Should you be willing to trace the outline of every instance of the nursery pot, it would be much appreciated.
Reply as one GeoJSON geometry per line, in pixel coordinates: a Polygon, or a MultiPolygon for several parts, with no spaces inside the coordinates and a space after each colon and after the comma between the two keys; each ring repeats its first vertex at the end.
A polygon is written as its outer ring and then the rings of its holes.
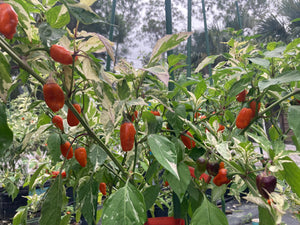
{"type": "Polygon", "coordinates": [[[185,225],[185,221],[182,219],[176,219],[173,217],[156,217],[154,218],[148,218],[148,221],[143,225],[185,225]]]}
{"type": "Polygon", "coordinates": [[[15,216],[16,211],[19,207],[27,205],[27,199],[24,197],[22,196],[27,196],[28,194],[28,187],[22,188],[24,187],[20,187],[19,189],[19,193],[14,200],[14,202],[11,198],[6,192],[4,188],[0,188],[0,219],[9,219],[15,216]]]}

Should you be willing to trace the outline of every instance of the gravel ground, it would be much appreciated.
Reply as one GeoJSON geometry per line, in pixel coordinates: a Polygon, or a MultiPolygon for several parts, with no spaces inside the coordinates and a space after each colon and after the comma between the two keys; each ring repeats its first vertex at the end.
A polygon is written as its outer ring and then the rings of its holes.
{"type": "MultiPolygon", "coordinates": [[[[257,205],[248,202],[244,202],[240,204],[235,200],[229,201],[231,202],[226,203],[226,211],[230,213],[227,214],[227,220],[228,218],[229,225],[246,225],[251,224],[251,219],[258,218],[258,209],[257,205]]],[[[283,224],[290,225],[300,225],[300,223],[291,212],[287,211],[287,213],[283,216],[282,220],[283,224]]]]}

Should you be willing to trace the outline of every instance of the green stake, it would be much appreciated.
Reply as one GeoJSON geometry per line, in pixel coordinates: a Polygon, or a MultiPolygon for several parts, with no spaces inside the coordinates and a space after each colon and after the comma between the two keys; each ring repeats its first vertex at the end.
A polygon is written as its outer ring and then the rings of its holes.
{"type": "MultiPolygon", "coordinates": [[[[205,4],[204,0],[202,0],[202,8],[204,23],[205,32],[206,46],[207,56],[210,56],[209,39],[208,31],[207,27],[206,12],[205,8],[205,4]]],[[[212,75],[212,73],[211,64],[208,65],[209,73],[210,80],[210,84],[211,86],[213,82],[211,77],[212,75]]]]}
{"type": "MultiPolygon", "coordinates": [[[[171,4],[171,0],[165,0],[165,8],[166,24],[166,34],[172,34],[172,17],[171,4]]],[[[173,83],[169,83],[169,90],[173,90],[174,89],[174,85],[173,83]]],[[[168,57],[173,54],[173,51],[171,50],[169,51],[167,51],[167,57],[168,57]]],[[[170,75],[170,79],[173,80],[174,80],[174,75],[172,72],[170,75]]]]}
{"type": "MultiPolygon", "coordinates": [[[[192,42],[191,35],[188,39],[187,44],[187,74],[187,78],[191,76],[191,40],[192,42]]],[[[192,0],[188,0],[188,16],[187,31],[190,32],[191,32],[191,18],[192,4],[192,0]]]]}
{"type": "MultiPolygon", "coordinates": [[[[115,20],[115,16],[116,2],[118,0],[113,0],[111,19],[110,29],[109,36],[109,40],[112,41],[113,41],[113,32],[115,20]]],[[[106,71],[110,71],[110,69],[111,59],[109,55],[107,53],[107,60],[106,67],[106,71]]]]}

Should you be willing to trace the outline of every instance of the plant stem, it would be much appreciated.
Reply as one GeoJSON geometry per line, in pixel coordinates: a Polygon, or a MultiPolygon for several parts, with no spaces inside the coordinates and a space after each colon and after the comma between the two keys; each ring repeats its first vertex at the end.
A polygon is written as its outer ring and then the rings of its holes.
{"type": "Polygon", "coordinates": [[[134,181],[134,176],[137,162],[138,148],[137,147],[138,145],[135,137],[135,149],[134,164],[132,169],[133,173],[132,178],[134,181]]]}
{"type": "Polygon", "coordinates": [[[222,195],[221,198],[222,210],[225,215],[226,213],[226,209],[225,206],[226,208],[225,203],[224,195],[222,195]]]}
{"type": "Polygon", "coordinates": [[[296,94],[300,93],[300,89],[297,89],[283,97],[277,101],[272,104],[263,111],[260,113],[259,113],[258,117],[262,116],[264,114],[269,111],[274,107],[279,104],[283,101],[291,97],[292,96],[296,95],[296,94]]]}
{"type": "Polygon", "coordinates": [[[29,65],[25,62],[12,50],[7,42],[1,37],[0,38],[0,47],[9,54],[12,58],[19,66],[30,74],[39,81],[42,85],[46,83],[44,79],[43,79],[36,73],[34,71],[29,65]]]}
{"type": "Polygon", "coordinates": [[[64,103],[67,105],[77,118],[90,136],[91,137],[96,141],[98,145],[102,148],[115,164],[120,170],[121,171],[123,175],[127,175],[126,171],[124,169],[117,159],[114,156],[107,147],[97,136],[90,128],[89,126],[80,115],[74,107],[70,99],[69,99],[64,103]]]}
{"type": "Polygon", "coordinates": [[[285,100],[299,93],[300,93],[300,89],[297,89],[278,100],[269,106],[264,110],[257,115],[257,117],[253,118],[249,125],[244,129],[240,132],[240,135],[244,133],[251,125],[255,120],[263,115],[267,112],[271,110],[271,109],[285,100]]]}
{"type": "Polygon", "coordinates": [[[49,52],[48,48],[44,48],[40,47],[42,48],[35,48],[28,50],[25,54],[26,56],[29,55],[30,52],[39,51],[46,51],[48,54],[49,52]]]}
{"type": "Polygon", "coordinates": [[[109,170],[115,175],[122,181],[125,183],[127,182],[117,173],[111,168],[107,165],[105,164],[102,165],[107,168],[109,170]]]}

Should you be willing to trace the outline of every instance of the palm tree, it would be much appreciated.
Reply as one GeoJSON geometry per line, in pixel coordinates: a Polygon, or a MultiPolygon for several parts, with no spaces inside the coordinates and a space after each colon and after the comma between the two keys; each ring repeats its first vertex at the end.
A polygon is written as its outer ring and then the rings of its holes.
{"type": "Polygon", "coordinates": [[[258,26],[258,31],[257,33],[261,35],[260,38],[262,40],[267,42],[274,41],[282,41],[286,43],[288,42],[289,36],[288,32],[286,30],[284,23],[280,21],[278,17],[276,17],[273,15],[271,15],[271,16],[261,22],[258,26]]]}
{"type": "Polygon", "coordinates": [[[300,27],[300,21],[294,22],[290,21],[300,18],[300,0],[283,0],[279,6],[278,16],[271,15],[266,19],[261,22],[258,27],[258,34],[260,34],[262,40],[269,41],[282,41],[286,43],[292,39],[299,37],[300,27]],[[280,16],[286,19],[287,22],[283,22],[283,19],[279,20],[280,16]]]}
{"type": "MultiPolygon", "coordinates": [[[[280,10],[281,14],[287,18],[289,22],[290,22],[296,19],[300,18],[300,1],[298,0],[283,0],[280,6],[280,10]]],[[[290,29],[290,34],[291,38],[295,38],[299,37],[300,27],[300,21],[296,21],[298,22],[293,22],[289,25],[290,29]]]]}

